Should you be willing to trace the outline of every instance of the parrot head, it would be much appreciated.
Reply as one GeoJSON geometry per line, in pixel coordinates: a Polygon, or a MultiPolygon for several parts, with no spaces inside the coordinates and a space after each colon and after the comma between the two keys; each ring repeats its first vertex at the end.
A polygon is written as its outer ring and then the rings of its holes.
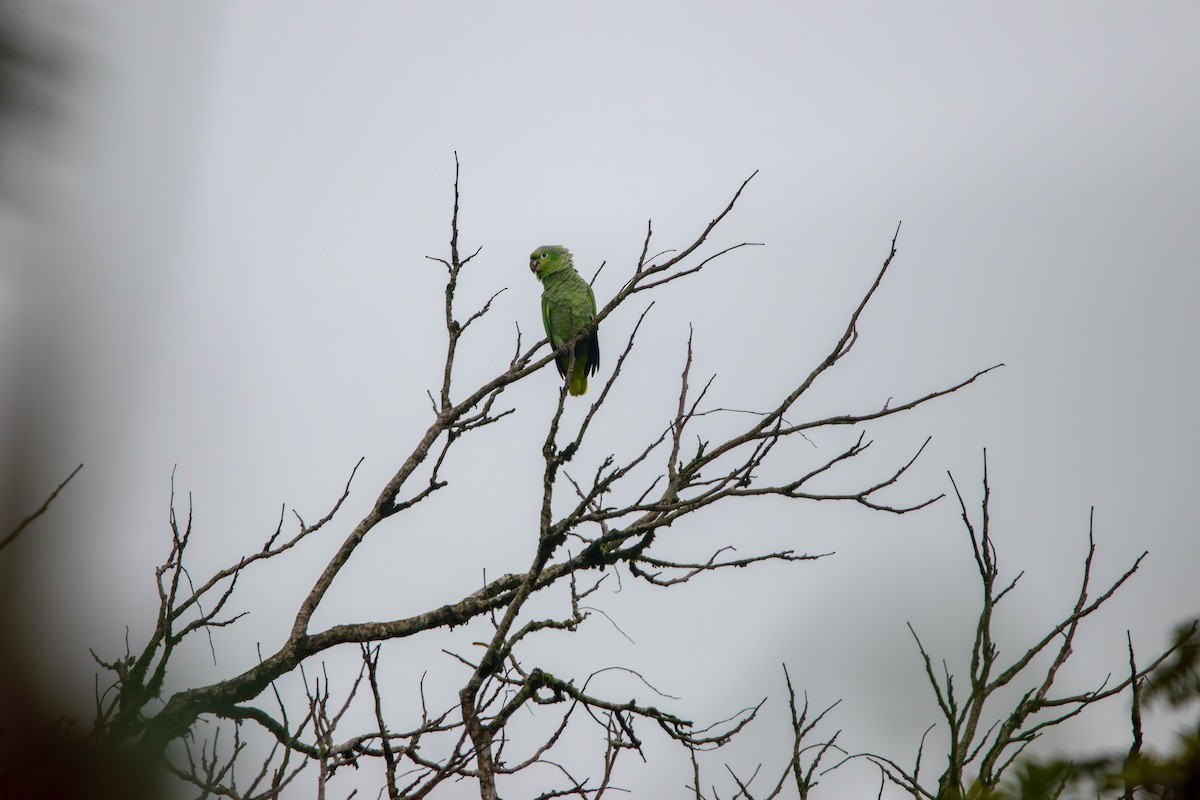
{"type": "Polygon", "coordinates": [[[572,266],[572,257],[568,249],[560,245],[548,245],[537,248],[530,256],[529,269],[540,279],[554,273],[563,268],[572,266]]]}

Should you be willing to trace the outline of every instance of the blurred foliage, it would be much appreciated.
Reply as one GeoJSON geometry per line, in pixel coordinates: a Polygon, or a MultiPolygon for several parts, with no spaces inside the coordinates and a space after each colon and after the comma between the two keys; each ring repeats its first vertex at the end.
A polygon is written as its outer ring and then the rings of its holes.
{"type": "Polygon", "coordinates": [[[1060,796],[1078,773],[1070,762],[1056,761],[1042,763],[1031,761],[1019,765],[1015,779],[999,789],[983,787],[976,783],[968,794],[969,800],[1026,800],[1026,798],[1039,798],[1039,800],[1054,800],[1060,796]]]}
{"type": "Polygon", "coordinates": [[[1142,691],[1142,698],[1144,702],[1163,701],[1177,708],[1200,697],[1200,636],[1197,632],[1200,619],[1177,626],[1174,636],[1176,649],[1171,658],[1156,670],[1151,680],[1142,691]]]}
{"type": "Polygon", "coordinates": [[[44,119],[52,112],[53,88],[63,80],[67,67],[66,50],[53,44],[50,35],[52,18],[45,3],[35,4],[18,0],[0,0],[0,138],[17,122],[26,119],[44,119]]]}
{"type": "Polygon", "coordinates": [[[1080,798],[1096,798],[1100,800],[1200,800],[1200,725],[1196,731],[1179,735],[1172,750],[1163,755],[1116,755],[1087,761],[1051,760],[1028,760],[1018,766],[1016,775],[998,787],[985,787],[976,783],[966,795],[966,800],[1074,800],[1080,798]]]}

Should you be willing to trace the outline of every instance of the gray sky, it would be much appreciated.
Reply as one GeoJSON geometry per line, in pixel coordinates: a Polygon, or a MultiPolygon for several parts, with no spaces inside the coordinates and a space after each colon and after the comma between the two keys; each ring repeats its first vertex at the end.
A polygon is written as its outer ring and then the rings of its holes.
{"type": "MultiPolygon", "coordinates": [[[[761,409],[827,352],[880,263],[901,219],[900,255],[862,325],[856,352],[795,414],[862,411],[951,383],[998,361],[1008,365],[972,388],[891,423],[868,426],[878,471],[935,437],[910,479],[888,495],[899,503],[948,490],[947,470],[977,499],[983,447],[989,448],[995,542],[1010,572],[1027,571],[1000,624],[1002,652],[1016,654],[1069,608],[1096,506],[1097,581],[1111,580],[1147,548],[1144,570],[1082,637],[1063,687],[1088,688],[1123,666],[1126,628],[1145,654],[1162,645],[1172,624],[1200,610],[1194,492],[1200,435],[1195,416],[1200,234],[1200,11],[1192,4],[755,3],[490,4],[141,2],[74,8],[67,30],[86,64],[68,104],[67,123],[46,149],[34,221],[7,245],[26,260],[1,274],[9,340],[0,363],[39,405],[4,435],[36,443],[20,482],[32,499],[82,461],[88,465],[2,580],[31,609],[26,624],[51,632],[35,659],[67,677],[66,700],[86,709],[91,699],[88,646],[109,657],[151,623],[153,568],[166,553],[169,476],[196,504],[195,576],[260,546],[285,502],[309,519],[325,513],[360,455],[366,458],[341,525],[247,587],[250,616],[217,640],[219,666],[197,659],[178,685],[224,677],[279,641],[299,594],[424,429],[442,357],[441,268],[423,257],[445,255],[454,151],[461,157],[464,245],[483,247],[460,292],[464,309],[508,286],[459,364],[464,385],[503,368],[515,329],[538,336],[538,285],[524,265],[533,246],[563,242],[586,274],[608,262],[595,287],[601,303],[626,279],[651,218],[659,249],[687,244],[753,170],[760,171],[713,243],[765,242],[715,263],[654,306],[624,385],[577,469],[631,448],[670,416],[689,323],[695,325],[696,371],[716,375],[713,405],[761,409]]],[[[852,509],[770,501],[733,506],[671,533],[688,550],[734,542],[743,554],[782,547],[838,554],[822,562],[719,575],[670,593],[633,586],[595,601],[636,644],[597,615],[570,641],[571,660],[550,646],[533,652],[569,675],[616,663],[637,668],[697,720],[714,721],[769,694],[774,705],[729,758],[744,773],[787,750],[781,661],[817,707],[843,698],[828,727],[845,747],[908,759],[937,712],[904,622],[912,621],[933,655],[963,672],[977,595],[972,559],[951,501],[899,520],[852,509]]],[[[408,614],[455,599],[488,575],[525,567],[535,531],[540,442],[557,383],[547,370],[504,395],[519,413],[467,443],[443,496],[378,530],[342,575],[315,624],[408,614]]],[[[667,751],[624,775],[635,796],[685,796],[686,758],[667,751]]],[[[1122,741],[1124,701],[1102,708],[1055,740],[1084,746],[1122,741]]],[[[458,678],[437,648],[470,645],[451,636],[391,661],[398,692],[424,667],[458,678]]],[[[615,355],[641,306],[611,316],[603,331],[606,354],[615,355]]],[[[829,796],[876,786],[867,768],[829,775],[829,796]]],[[[838,439],[791,448],[779,469],[802,470],[838,439]]]]}

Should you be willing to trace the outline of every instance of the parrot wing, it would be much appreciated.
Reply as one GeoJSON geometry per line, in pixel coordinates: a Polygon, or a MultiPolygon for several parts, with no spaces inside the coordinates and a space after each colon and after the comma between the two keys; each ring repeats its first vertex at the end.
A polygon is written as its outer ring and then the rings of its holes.
{"type": "MultiPolygon", "coordinates": [[[[600,353],[597,329],[592,331],[588,339],[588,351],[587,364],[588,374],[595,374],[600,364],[600,353]]],[[[597,310],[596,302],[593,290],[590,284],[585,284],[587,289],[587,293],[591,308],[593,319],[597,310]]]]}
{"type": "MultiPolygon", "coordinates": [[[[541,301],[541,306],[544,328],[552,350],[561,346],[562,342],[555,334],[553,309],[550,300],[544,292],[541,301]]],[[[566,373],[566,363],[565,358],[560,356],[556,361],[556,365],[561,375],[565,377],[566,373]]]]}

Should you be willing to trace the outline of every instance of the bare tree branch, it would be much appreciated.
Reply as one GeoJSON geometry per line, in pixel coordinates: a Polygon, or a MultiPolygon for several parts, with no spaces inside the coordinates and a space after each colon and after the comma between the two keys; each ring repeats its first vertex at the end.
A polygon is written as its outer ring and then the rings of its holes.
{"type": "Polygon", "coordinates": [[[959,693],[953,675],[944,663],[940,676],[913,626],[909,624],[949,737],[947,767],[940,777],[936,792],[922,786],[919,776],[921,750],[911,773],[888,758],[874,754],[859,754],[877,764],[887,779],[915,796],[945,800],[967,797],[967,791],[993,791],[1024,749],[1046,730],[1082,713],[1092,705],[1134,687],[1136,705],[1137,686],[1175,651],[1180,642],[1160,653],[1146,668],[1137,669],[1130,644],[1130,674],[1123,680],[1109,686],[1107,677],[1098,688],[1084,693],[1056,696],[1052,692],[1058,673],[1074,652],[1072,647],[1081,622],[1099,610],[1136,572],[1147,553],[1141,554],[1127,570],[1089,602],[1089,589],[1096,550],[1091,517],[1089,521],[1088,542],[1079,589],[1071,611],[1006,667],[998,668],[999,650],[991,635],[995,607],[1014,587],[1020,576],[1005,584],[998,583],[1000,570],[990,527],[990,491],[985,450],[983,476],[983,497],[978,529],[954,480],[950,475],[980,580],[982,596],[964,695],[959,693]],[[989,715],[997,691],[1019,679],[1034,683],[1010,709],[989,715]],[[1032,676],[1033,660],[1048,649],[1053,655],[1039,677],[1032,676]],[[988,715],[995,719],[982,733],[980,727],[988,715]],[[968,767],[976,773],[970,787],[967,780],[968,767]]]}
{"type": "Polygon", "coordinates": [[[0,541],[0,551],[14,542],[30,524],[43,515],[62,490],[75,476],[83,467],[82,462],[53,490],[39,508],[26,517],[10,532],[0,541]]]}
{"type": "MultiPolygon", "coordinates": [[[[446,348],[439,387],[428,392],[433,416],[362,517],[348,529],[298,603],[286,634],[250,668],[212,683],[162,695],[172,657],[186,638],[234,623],[240,615],[226,615],[244,571],[286,553],[314,532],[334,525],[358,466],[326,516],[285,536],[285,514],[262,548],[196,582],[187,566],[194,529],[190,495],[186,520],[177,518],[172,480],[169,554],[156,573],[159,605],[155,626],[141,650],[101,665],[115,676],[109,691],[97,691],[96,734],[107,741],[135,740],[164,759],[169,741],[199,742],[198,758],[171,769],[205,793],[240,797],[234,765],[250,730],[270,744],[270,754],[248,784],[264,798],[290,784],[306,765],[315,766],[317,794],[323,797],[338,770],[366,758],[380,760],[388,800],[426,797],[450,781],[469,780],[484,798],[499,798],[504,779],[530,769],[551,770],[561,783],[540,796],[598,798],[617,791],[614,768],[623,753],[646,755],[645,737],[655,734],[691,753],[723,746],[757,717],[761,701],[714,724],[696,724],[674,708],[679,700],[606,695],[596,677],[606,670],[576,677],[528,660],[529,642],[552,632],[568,636],[582,629],[595,607],[582,604],[611,572],[620,581],[620,565],[647,584],[667,588],[719,570],[752,568],[759,563],[813,561],[831,554],[784,549],[731,558],[732,547],[720,547],[705,560],[672,553],[671,525],[731,498],[767,497],[852,503],[871,511],[905,514],[926,507],[941,496],[902,502],[880,497],[902,482],[928,443],[868,481],[848,482],[843,467],[871,447],[863,429],[827,454],[807,434],[880,422],[967,387],[995,367],[895,404],[807,420],[793,417],[798,399],[854,347],[862,315],[896,256],[897,229],[882,265],[820,362],[731,436],[706,436],[711,414],[738,404],[709,401],[714,378],[695,378],[694,337],[690,328],[679,374],[679,390],[668,407],[647,409],[663,416],[657,431],[627,453],[611,452],[573,474],[586,441],[597,442],[607,401],[631,388],[619,380],[635,355],[638,333],[654,300],[641,309],[601,390],[577,414],[562,384],[541,441],[542,475],[536,530],[524,569],[488,579],[465,596],[406,617],[341,623],[317,631],[311,625],[330,589],[370,534],[450,485],[454,457],[471,433],[515,414],[503,405],[503,392],[565,354],[570,371],[576,343],[603,324],[617,330],[615,311],[641,292],[661,293],[755,242],[705,247],[755,175],[743,182],[720,212],[689,242],[649,257],[653,228],[649,222],[639,258],[624,282],[576,337],[552,352],[544,339],[524,348],[519,325],[513,355],[486,381],[465,390],[455,368],[463,337],[480,330],[502,289],[465,314],[456,305],[465,268],[482,250],[465,255],[460,238],[460,168],[456,154],[448,257],[431,258],[445,269],[443,308],[446,348]],[[439,713],[429,712],[422,683],[419,716],[399,724],[386,716],[383,650],[435,631],[448,631],[477,622],[492,628],[469,657],[448,652],[464,679],[439,713]],[[592,778],[555,756],[574,720],[596,725],[606,745],[592,778]],[[330,676],[307,680],[313,659],[345,644],[358,647],[360,670],[336,706],[330,676]],[[206,743],[197,731],[201,722],[234,727],[234,750],[217,757],[216,734],[206,743]],[[555,584],[564,604],[553,614],[531,600],[555,584]],[[301,699],[282,691],[280,679],[298,673],[305,691],[301,699]],[[513,723],[529,717],[536,734],[514,739],[513,723]],[[789,442],[808,442],[799,459],[787,450],[789,442]],[[278,709],[254,702],[270,689],[278,709]],[[762,477],[780,464],[787,474],[777,481],[762,477]]],[[[792,714],[793,756],[767,796],[778,797],[790,780],[803,799],[816,784],[819,764],[840,750],[836,734],[812,745],[807,741],[830,708],[810,719],[807,700],[801,709],[785,669],[792,714]]],[[[728,770],[742,797],[750,798],[757,770],[750,776],[728,770]]],[[[658,691],[642,678],[634,695],[658,691]]]]}

